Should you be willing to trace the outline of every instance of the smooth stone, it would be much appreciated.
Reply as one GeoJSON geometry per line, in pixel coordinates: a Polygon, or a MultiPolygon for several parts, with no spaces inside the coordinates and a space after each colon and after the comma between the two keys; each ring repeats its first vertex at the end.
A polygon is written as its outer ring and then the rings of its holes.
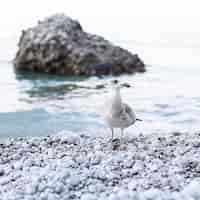
{"type": "Polygon", "coordinates": [[[97,198],[94,194],[86,193],[88,194],[83,194],[81,198],[81,200],[97,200],[97,198]]]}

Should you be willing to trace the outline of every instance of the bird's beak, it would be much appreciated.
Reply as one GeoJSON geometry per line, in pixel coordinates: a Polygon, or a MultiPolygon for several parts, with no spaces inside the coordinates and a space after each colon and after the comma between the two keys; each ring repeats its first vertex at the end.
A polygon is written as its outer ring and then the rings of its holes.
{"type": "Polygon", "coordinates": [[[126,83],[122,83],[121,86],[122,87],[130,88],[132,86],[130,84],[126,83]]]}

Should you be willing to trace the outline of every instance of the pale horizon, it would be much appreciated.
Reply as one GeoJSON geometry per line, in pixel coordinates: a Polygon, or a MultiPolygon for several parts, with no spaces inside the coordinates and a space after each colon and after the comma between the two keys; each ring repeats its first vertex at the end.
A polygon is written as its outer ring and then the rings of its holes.
{"type": "Polygon", "coordinates": [[[104,0],[100,2],[95,2],[90,0],[82,1],[72,0],[66,1],[62,0],[58,1],[52,0],[54,1],[28,1],[22,0],[18,2],[7,0],[0,9],[0,24],[1,28],[0,37],[3,38],[15,37],[19,35],[22,30],[36,25],[38,20],[42,20],[47,17],[57,13],[63,13],[73,18],[78,20],[86,31],[91,32],[109,37],[114,37],[113,35],[119,34],[124,39],[133,37],[137,39],[140,38],[144,40],[151,40],[159,39],[163,40],[176,38],[181,40],[185,38],[187,39],[191,36],[197,38],[197,35],[200,34],[200,27],[198,24],[200,20],[199,5],[198,1],[179,1],[181,0],[173,1],[171,0],[166,2],[156,1],[155,0],[150,2],[144,0],[140,1],[133,0],[121,1],[117,2],[113,0],[108,1],[104,0]]]}
{"type": "Polygon", "coordinates": [[[114,2],[114,0],[108,1],[104,0],[100,2],[96,2],[88,0],[82,2],[77,0],[61,1],[29,1],[22,0],[21,3],[7,0],[0,9],[0,24],[1,28],[0,37],[0,60],[11,60],[16,52],[17,48],[17,44],[22,30],[35,26],[38,21],[57,13],[63,13],[68,16],[79,21],[85,31],[102,36],[114,43],[125,47],[133,45],[134,46],[141,46],[143,47],[136,51],[144,51],[145,48],[157,47],[161,48],[165,47],[180,48],[200,48],[200,27],[198,24],[200,20],[199,5],[198,1],[179,1],[181,0],[162,2],[157,0],[149,2],[144,0],[140,1],[131,1],[131,0],[114,2]]]}

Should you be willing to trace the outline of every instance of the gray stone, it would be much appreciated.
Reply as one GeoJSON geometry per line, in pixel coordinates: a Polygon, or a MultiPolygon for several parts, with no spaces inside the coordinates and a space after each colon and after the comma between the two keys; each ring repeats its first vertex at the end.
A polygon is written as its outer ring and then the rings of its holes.
{"type": "Polygon", "coordinates": [[[85,32],[78,21],[72,19],[62,14],[58,14],[45,19],[40,22],[36,26],[23,31],[19,40],[18,47],[19,47],[14,61],[15,68],[18,70],[27,70],[37,72],[43,72],[56,74],[75,75],[102,75],[111,74],[118,75],[124,73],[145,72],[145,66],[142,60],[135,54],[133,54],[126,50],[114,45],[100,36],[90,34],[85,32]]]}

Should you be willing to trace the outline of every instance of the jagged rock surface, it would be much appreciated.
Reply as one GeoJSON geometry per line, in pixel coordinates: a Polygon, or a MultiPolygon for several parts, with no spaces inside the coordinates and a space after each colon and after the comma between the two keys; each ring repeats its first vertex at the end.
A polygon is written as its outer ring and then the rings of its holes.
{"type": "Polygon", "coordinates": [[[145,65],[136,54],[134,55],[130,53],[130,52],[112,44],[110,42],[99,36],[87,33],[83,30],[79,22],[72,19],[62,14],[49,17],[40,22],[34,27],[23,31],[18,44],[19,48],[14,61],[15,68],[19,70],[26,70],[38,72],[44,72],[56,74],[77,75],[101,75],[112,74],[117,75],[124,73],[145,72],[145,65]]]}

